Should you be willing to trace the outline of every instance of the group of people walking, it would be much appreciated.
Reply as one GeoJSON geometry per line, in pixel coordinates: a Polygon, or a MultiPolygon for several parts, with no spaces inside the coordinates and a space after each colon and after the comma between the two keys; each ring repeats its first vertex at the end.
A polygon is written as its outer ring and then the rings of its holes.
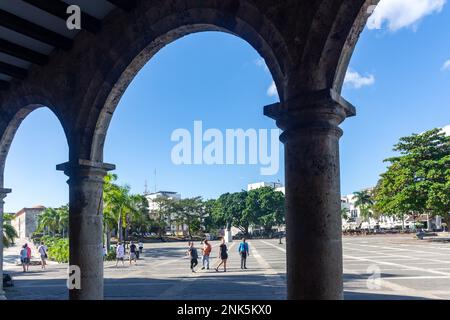
{"type": "MultiPolygon", "coordinates": [[[[226,272],[227,270],[228,250],[225,239],[223,237],[219,246],[218,256],[220,260],[218,264],[215,268],[215,272],[219,272],[219,268],[223,265],[223,271],[226,272]]],[[[206,269],[209,270],[210,268],[210,256],[212,249],[212,247],[208,240],[204,240],[202,249],[202,270],[206,269]]],[[[194,242],[190,241],[189,240],[187,253],[190,257],[190,267],[192,272],[195,272],[195,268],[198,264],[198,259],[199,257],[197,249],[195,247],[194,242]]],[[[249,255],[249,246],[244,237],[238,247],[238,251],[241,259],[241,269],[247,269],[246,262],[249,255]]]]}
{"type": "MultiPolygon", "coordinates": [[[[30,247],[26,242],[22,247],[19,254],[22,267],[23,267],[23,272],[28,272],[32,256],[32,251],[30,247]]],[[[48,250],[47,246],[45,246],[44,242],[41,242],[37,250],[39,254],[41,262],[41,268],[44,269],[46,268],[46,261],[48,257],[47,250],[48,250]]]]}
{"type": "MultiPolygon", "coordinates": [[[[143,243],[139,242],[137,246],[133,241],[131,241],[129,247],[129,264],[132,265],[133,260],[136,266],[137,265],[137,261],[142,253],[143,251],[143,243]]],[[[117,268],[118,264],[120,260],[122,262],[122,266],[124,266],[124,263],[126,251],[125,244],[121,242],[119,242],[116,247],[116,266],[117,268]]]]}
{"type": "MultiPolygon", "coordinates": [[[[223,271],[227,272],[228,249],[224,238],[222,238],[218,253],[219,261],[218,265],[214,268],[216,272],[219,272],[219,268],[223,265],[223,271]]],[[[137,265],[137,261],[143,252],[143,244],[141,241],[136,245],[132,240],[129,245],[129,264],[132,265],[133,261],[135,265],[137,265]]],[[[212,251],[212,247],[208,240],[205,239],[202,243],[203,245],[201,249],[202,253],[202,270],[210,270],[210,256],[212,251]]],[[[23,269],[23,272],[28,272],[32,254],[31,249],[27,243],[24,243],[20,252],[20,258],[23,269]]],[[[241,269],[247,269],[246,262],[249,255],[249,246],[244,237],[237,248],[241,259],[241,269]]],[[[187,254],[190,256],[190,267],[192,272],[195,272],[195,268],[198,264],[199,255],[193,241],[189,241],[187,254]]],[[[116,258],[116,268],[120,262],[122,262],[122,266],[124,266],[126,252],[125,243],[119,242],[115,248],[116,258]]],[[[41,261],[41,268],[45,269],[48,256],[47,251],[48,249],[42,241],[38,248],[41,261]]],[[[103,247],[103,254],[105,260],[106,258],[108,251],[104,245],[103,247]]]]}

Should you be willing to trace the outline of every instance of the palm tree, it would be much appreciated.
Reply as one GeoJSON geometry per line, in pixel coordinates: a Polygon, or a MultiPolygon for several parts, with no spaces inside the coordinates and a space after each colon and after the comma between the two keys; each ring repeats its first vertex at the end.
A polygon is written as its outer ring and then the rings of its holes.
{"type": "Polygon", "coordinates": [[[345,220],[348,220],[349,218],[349,209],[345,207],[342,207],[341,210],[341,218],[345,220]]]}
{"type": "Polygon", "coordinates": [[[370,217],[371,219],[373,213],[372,208],[374,204],[373,198],[371,193],[367,190],[363,190],[363,191],[354,192],[355,203],[354,206],[360,209],[361,217],[366,221],[369,223],[369,232],[370,230],[370,217]]]}
{"type": "Polygon", "coordinates": [[[14,244],[14,239],[19,237],[18,236],[17,232],[15,229],[9,222],[13,219],[13,215],[9,214],[4,214],[3,221],[3,248],[7,248],[14,244]]]}
{"type": "Polygon", "coordinates": [[[47,231],[50,235],[54,236],[58,231],[59,227],[60,215],[57,209],[53,208],[47,208],[39,215],[38,220],[38,226],[37,230],[42,232],[45,234],[47,231]]]}
{"type": "Polygon", "coordinates": [[[107,221],[105,227],[109,227],[109,223],[114,220],[117,226],[118,237],[120,242],[124,240],[124,229],[128,233],[133,221],[137,221],[141,218],[142,214],[148,214],[148,206],[147,201],[144,196],[130,194],[130,189],[129,185],[119,186],[113,182],[117,180],[117,176],[113,174],[109,174],[105,177],[104,192],[103,198],[104,200],[104,212],[106,212],[107,221]]]}
{"type": "Polygon", "coordinates": [[[67,205],[64,206],[61,206],[61,207],[57,209],[58,215],[58,230],[61,231],[63,239],[67,233],[67,232],[69,225],[69,206],[67,205]]]}
{"type": "Polygon", "coordinates": [[[136,231],[141,235],[146,231],[149,226],[149,212],[148,201],[143,195],[134,194],[129,196],[128,206],[127,221],[128,230],[134,229],[136,231]]]}

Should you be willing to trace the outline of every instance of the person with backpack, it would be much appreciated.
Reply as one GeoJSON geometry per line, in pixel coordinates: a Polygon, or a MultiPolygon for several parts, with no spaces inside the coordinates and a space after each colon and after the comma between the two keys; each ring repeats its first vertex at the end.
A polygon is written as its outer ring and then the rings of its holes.
{"type": "Polygon", "coordinates": [[[194,246],[194,242],[190,242],[190,247],[188,251],[188,253],[191,259],[190,267],[192,272],[195,272],[194,268],[198,265],[198,254],[197,250],[194,246]]]}
{"type": "Polygon", "coordinates": [[[209,270],[209,259],[212,248],[208,241],[205,238],[202,250],[202,270],[206,269],[209,270]]]}
{"type": "Polygon", "coordinates": [[[247,257],[249,256],[249,246],[245,238],[242,238],[242,242],[239,244],[238,251],[241,257],[241,269],[247,269],[246,264],[247,257]]]}
{"type": "Polygon", "coordinates": [[[23,272],[27,272],[28,270],[28,264],[29,264],[28,260],[27,245],[28,244],[24,244],[22,247],[22,249],[20,251],[20,259],[22,264],[23,270],[23,272]]]}
{"type": "Polygon", "coordinates": [[[44,269],[46,268],[46,261],[48,257],[47,250],[48,250],[47,246],[45,246],[44,242],[41,242],[40,246],[38,247],[38,251],[40,255],[41,261],[41,268],[44,269]]]}

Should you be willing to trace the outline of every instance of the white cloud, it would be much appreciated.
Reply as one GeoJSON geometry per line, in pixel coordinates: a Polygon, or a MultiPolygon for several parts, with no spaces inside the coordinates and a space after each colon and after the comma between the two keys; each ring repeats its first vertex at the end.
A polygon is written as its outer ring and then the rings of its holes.
{"type": "Polygon", "coordinates": [[[450,60],[447,60],[443,65],[441,69],[443,71],[450,70],[450,60]]]}
{"type": "Polygon", "coordinates": [[[426,16],[432,14],[441,12],[447,0],[381,0],[371,17],[369,19],[367,25],[369,29],[382,29],[385,24],[387,24],[389,31],[395,31],[407,27],[417,28],[419,22],[426,16]]]}
{"type": "Polygon", "coordinates": [[[269,69],[266,64],[265,60],[261,57],[260,57],[253,62],[257,65],[256,66],[263,68],[266,72],[269,72],[269,69]]]}
{"type": "Polygon", "coordinates": [[[271,97],[275,97],[278,96],[278,93],[276,85],[274,81],[273,80],[270,86],[267,90],[267,95],[271,97]]]}
{"type": "Polygon", "coordinates": [[[364,86],[370,86],[374,84],[375,83],[375,79],[374,75],[363,76],[361,75],[357,72],[350,69],[349,69],[346,74],[344,81],[344,83],[356,89],[358,89],[364,86]]]}
{"type": "Polygon", "coordinates": [[[445,134],[446,133],[447,136],[450,136],[450,125],[448,125],[444,127],[443,126],[442,130],[445,134]]]}

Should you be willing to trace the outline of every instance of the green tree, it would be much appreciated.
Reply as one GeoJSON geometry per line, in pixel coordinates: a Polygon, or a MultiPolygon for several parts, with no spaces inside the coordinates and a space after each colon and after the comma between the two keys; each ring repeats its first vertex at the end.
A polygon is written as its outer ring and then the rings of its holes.
{"type": "Polygon", "coordinates": [[[246,219],[251,224],[262,226],[266,232],[270,232],[274,226],[282,224],[284,221],[284,196],[282,192],[276,191],[271,187],[262,187],[249,191],[246,200],[246,208],[242,219],[246,219]]]}
{"type": "Polygon", "coordinates": [[[181,226],[186,225],[188,229],[188,236],[191,238],[193,234],[199,232],[201,228],[201,221],[203,210],[203,202],[201,197],[197,197],[193,198],[188,198],[176,201],[173,204],[174,213],[177,224],[181,226]]]}
{"type": "Polygon", "coordinates": [[[214,220],[220,225],[225,226],[228,231],[234,226],[238,228],[247,235],[250,223],[249,219],[245,218],[246,203],[247,193],[245,190],[240,192],[232,193],[226,193],[221,195],[216,201],[213,211],[214,220]]]}
{"type": "Polygon", "coordinates": [[[342,207],[341,210],[341,218],[347,221],[349,218],[349,214],[350,212],[348,208],[344,207],[342,207]]]}
{"type": "Polygon", "coordinates": [[[52,236],[55,236],[58,231],[59,227],[59,213],[57,209],[53,208],[46,208],[38,217],[38,224],[37,231],[42,232],[45,234],[48,234],[52,236]]]}
{"type": "Polygon", "coordinates": [[[174,220],[174,205],[177,200],[169,198],[163,197],[159,197],[152,200],[153,204],[152,205],[152,210],[150,210],[150,223],[153,228],[158,234],[160,239],[163,240],[163,237],[166,231],[166,228],[171,225],[174,220]]]}
{"type": "Polygon", "coordinates": [[[19,238],[17,232],[13,226],[10,223],[14,217],[14,215],[12,214],[4,214],[3,219],[3,248],[7,248],[14,244],[14,243],[15,238],[19,238]]]}
{"type": "Polygon", "coordinates": [[[364,220],[365,221],[369,223],[369,232],[370,230],[370,220],[373,216],[373,212],[372,208],[374,204],[374,201],[371,192],[368,190],[361,190],[363,191],[358,191],[353,193],[355,201],[355,204],[354,202],[355,207],[359,208],[361,216],[364,220]]]}
{"type": "Polygon", "coordinates": [[[104,219],[108,222],[103,225],[109,228],[108,223],[112,220],[116,222],[117,226],[118,240],[122,242],[124,239],[124,231],[127,232],[133,218],[140,214],[141,206],[140,199],[136,202],[137,197],[130,194],[130,188],[128,185],[120,186],[114,183],[117,179],[117,175],[112,174],[108,174],[105,178],[103,194],[103,203],[104,213],[105,211],[108,218],[104,219]]]}
{"type": "Polygon", "coordinates": [[[215,221],[214,216],[214,209],[216,205],[216,200],[214,199],[210,199],[203,202],[203,211],[202,224],[204,228],[205,232],[210,233],[216,232],[221,226],[217,224],[217,221],[215,221]]]}
{"type": "Polygon", "coordinates": [[[412,214],[417,215],[421,214],[440,215],[449,223],[450,201],[450,137],[446,136],[440,129],[434,129],[421,134],[414,134],[410,136],[401,138],[399,142],[395,145],[393,150],[399,153],[399,155],[385,160],[389,165],[386,172],[382,174],[375,191],[376,208],[380,211],[389,214],[395,215],[412,214]]]}
{"type": "Polygon", "coordinates": [[[128,221],[129,225],[129,229],[135,232],[138,236],[143,237],[144,233],[147,232],[150,226],[149,209],[148,201],[144,195],[135,194],[130,196],[129,203],[129,207],[131,208],[129,212],[128,221]]]}
{"type": "Polygon", "coordinates": [[[69,224],[69,205],[67,204],[56,209],[58,216],[58,223],[57,221],[58,227],[58,232],[60,232],[61,233],[63,238],[67,236],[69,224]]]}

